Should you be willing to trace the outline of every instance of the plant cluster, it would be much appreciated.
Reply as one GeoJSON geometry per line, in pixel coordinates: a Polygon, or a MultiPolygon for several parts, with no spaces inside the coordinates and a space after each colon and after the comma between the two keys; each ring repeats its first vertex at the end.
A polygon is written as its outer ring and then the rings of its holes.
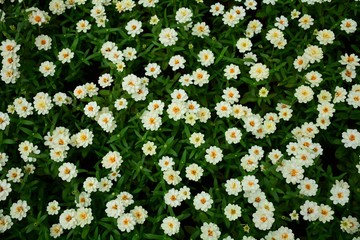
{"type": "Polygon", "coordinates": [[[138,0],[0,0],[1,57],[0,108],[0,239],[226,239],[285,239],[360,239],[360,161],[360,83],[357,74],[360,65],[358,27],[360,1],[320,0],[218,0],[138,0]]]}

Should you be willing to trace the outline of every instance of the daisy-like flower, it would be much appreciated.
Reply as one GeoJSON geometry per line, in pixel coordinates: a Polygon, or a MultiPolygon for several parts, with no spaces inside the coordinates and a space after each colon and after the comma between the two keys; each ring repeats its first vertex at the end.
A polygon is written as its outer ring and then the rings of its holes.
{"type": "Polygon", "coordinates": [[[15,183],[19,183],[21,180],[21,179],[24,175],[24,173],[23,173],[21,168],[16,167],[10,168],[7,173],[6,176],[9,179],[7,180],[15,183]]]}
{"type": "Polygon", "coordinates": [[[217,103],[215,107],[216,113],[220,118],[228,118],[230,116],[232,109],[231,104],[226,101],[222,101],[218,103],[217,103]]]}
{"type": "Polygon", "coordinates": [[[214,146],[210,146],[210,147],[206,149],[206,151],[205,160],[210,163],[215,165],[221,161],[222,161],[223,157],[222,150],[218,147],[214,146]]]}
{"type": "Polygon", "coordinates": [[[161,171],[164,171],[172,169],[172,166],[176,163],[174,162],[172,157],[164,156],[159,160],[159,162],[158,163],[161,168],[161,171]]]}
{"type": "Polygon", "coordinates": [[[44,50],[46,51],[51,49],[52,41],[52,40],[48,35],[44,35],[42,34],[38,36],[35,39],[35,44],[39,51],[40,50],[44,50]]]}
{"type": "Polygon", "coordinates": [[[358,130],[354,129],[348,129],[347,131],[342,133],[342,142],[346,148],[351,148],[355,149],[360,146],[360,133],[358,130]]]}
{"type": "Polygon", "coordinates": [[[179,23],[185,23],[191,21],[191,18],[193,15],[192,11],[188,8],[184,7],[181,7],[181,8],[177,10],[175,16],[175,20],[179,23]]]}
{"type": "Polygon", "coordinates": [[[327,205],[321,204],[319,207],[319,221],[323,222],[324,223],[332,221],[334,218],[333,216],[334,212],[329,205],[327,205]]]}
{"type": "Polygon", "coordinates": [[[123,232],[129,232],[133,230],[136,223],[135,219],[131,213],[126,213],[122,215],[117,219],[117,225],[120,231],[123,232]]]}
{"type": "Polygon", "coordinates": [[[53,224],[50,228],[50,236],[54,238],[58,238],[63,233],[63,229],[61,225],[62,224],[53,224]]]}
{"type": "Polygon", "coordinates": [[[298,25],[305,30],[310,28],[314,23],[314,19],[309,15],[308,14],[304,14],[298,21],[299,21],[298,25]]]}
{"type": "Polygon", "coordinates": [[[303,70],[307,69],[308,65],[309,67],[309,62],[308,58],[307,58],[303,56],[299,56],[294,60],[293,64],[294,68],[300,72],[303,70]]]}
{"type": "Polygon", "coordinates": [[[128,104],[127,100],[124,98],[121,98],[117,99],[114,103],[114,107],[119,111],[123,109],[126,109],[128,104]]]}
{"type": "Polygon", "coordinates": [[[155,25],[160,21],[158,17],[155,15],[151,16],[151,17],[149,21],[150,25],[155,25]]]}
{"type": "Polygon", "coordinates": [[[18,200],[18,201],[13,203],[10,208],[10,215],[12,219],[16,219],[20,221],[21,220],[27,216],[27,212],[30,210],[30,206],[28,206],[27,201],[23,200],[18,200]]]}
{"type": "Polygon", "coordinates": [[[115,200],[111,200],[106,203],[106,207],[105,211],[108,217],[112,217],[117,218],[121,216],[124,213],[125,209],[124,205],[122,203],[119,199],[113,199],[115,200]]]}
{"type": "Polygon", "coordinates": [[[153,144],[155,143],[151,141],[147,141],[142,147],[142,151],[143,151],[145,155],[149,155],[151,156],[155,154],[156,152],[156,148],[157,148],[155,144],[153,144]]]}
{"type": "Polygon", "coordinates": [[[307,58],[310,63],[319,62],[322,60],[323,56],[323,52],[321,48],[315,45],[309,45],[304,51],[304,57],[307,58]]]}
{"type": "Polygon", "coordinates": [[[0,233],[3,233],[12,227],[13,223],[11,217],[8,215],[6,215],[0,214],[0,233]]]}
{"type": "Polygon", "coordinates": [[[78,33],[82,32],[86,33],[87,31],[91,29],[91,25],[88,20],[81,20],[77,22],[76,27],[77,32],[80,32],[78,33]]]}
{"type": "Polygon", "coordinates": [[[161,71],[160,66],[156,63],[149,63],[145,68],[145,74],[146,76],[150,76],[156,78],[157,78],[161,71]]]}
{"type": "Polygon", "coordinates": [[[236,44],[236,48],[237,47],[240,53],[244,53],[251,50],[252,44],[250,40],[251,39],[245,38],[242,38],[238,39],[238,40],[236,44]]]}
{"type": "Polygon", "coordinates": [[[351,216],[346,217],[342,217],[342,219],[340,223],[340,227],[342,231],[347,233],[349,234],[353,234],[359,231],[360,225],[358,219],[350,215],[351,216]]]}
{"type": "Polygon", "coordinates": [[[165,218],[164,218],[162,222],[161,227],[166,235],[171,236],[179,232],[180,228],[180,222],[177,218],[169,216],[165,218]]]}
{"type": "Polygon", "coordinates": [[[201,50],[198,55],[199,59],[198,60],[202,66],[208,67],[209,66],[214,63],[215,58],[213,52],[211,50],[205,49],[203,50],[201,50]]]}
{"type": "Polygon", "coordinates": [[[186,61],[185,58],[180,55],[175,55],[171,57],[169,61],[169,65],[171,66],[173,71],[175,71],[181,68],[182,69],[186,66],[184,65],[186,61]]]}
{"type": "Polygon", "coordinates": [[[74,52],[72,52],[69,48],[65,48],[63,49],[58,53],[58,57],[59,61],[60,61],[64,64],[65,63],[70,63],[71,60],[74,56],[74,52]]]}
{"type": "Polygon", "coordinates": [[[143,224],[148,216],[148,212],[141,206],[135,206],[130,212],[133,216],[137,224],[143,224]]]}
{"type": "Polygon", "coordinates": [[[182,199],[182,198],[179,191],[173,188],[172,187],[164,196],[164,200],[165,204],[166,204],[172,207],[177,207],[181,205],[182,199]]]}
{"type": "Polygon", "coordinates": [[[225,76],[227,80],[233,79],[237,79],[237,78],[240,73],[240,69],[237,65],[231,64],[230,64],[226,66],[224,70],[224,76],[225,76]]]}
{"type": "Polygon", "coordinates": [[[210,13],[214,16],[218,16],[224,14],[224,5],[220,4],[222,3],[217,2],[217,3],[211,5],[210,8],[210,13]]]}
{"type": "Polygon", "coordinates": [[[164,28],[166,29],[162,29],[159,35],[159,39],[160,43],[164,45],[166,48],[166,46],[170,46],[175,45],[177,40],[178,40],[177,33],[174,29],[170,28],[164,28]]]}
{"type": "Polygon", "coordinates": [[[343,206],[347,203],[349,202],[350,191],[349,189],[350,187],[348,183],[342,180],[338,181],[337,179],[335,183],[330,190],[331,195],[330,199],[333,203],[334,204],[339,204],[343,206]]]}
{"type": "Polygon", "coordinates": [[[72,163],[64,163],[59,167],[59,171],[58,176],[63,180],[69,182],[74,178],[76,177],[78,172],[75,165],[72,163]]]}
{"type": "Polygon", "coordinates": [[[6,200],[11,191],[12,191],[11,184],[9,183],[4,179],[5,180],[0,180],[0,201],[2,201],[6,200]]]}
{"type": "Polygon", "coordinates": [[[122,157],[119,152],[115,151],[110,151],[103,157],[101,162],[103,167],[107,169],[112,169],[112,170],[116,169],[120,167],[122,163],[123,162],[122,157]]]}
{"type": "Polygon", "coordinates": [[[240,17],[236,12],[235,10],[231,9],[223,14],[223,18],[222,19],[223,23],[231,27],[236,27],[234,26],[240,22],[240,17]]]}
{"type": "Polygon", "coordinates": [[[202,23],[197,23],[193,26],[192,31],[192,35],[197,36],[201,38],[203,38],[205,36],[209,36],[210,32],[210,28],[209,27],[205,22],[200,22],[202,23]]]}
{"type": "Polygon", "coordinates": [[[232,178],[234,179],[228,179],[225,184],[225,189],[228,195],[233,195],[238,196],[238,194],[242,191],[242,187],[241,183],[238,179],[232,178]]]}
{"type": "Polygon", "coordinates": [[[299,103],[306,103],[312,100],[313,98],[314,92],[310,87],[303,85],[302,85],[295,89],[295,93],[294,95],[298,100],[299,103]]]}
{"type": "Polygon", "coordinates": [[[319,42],[319,43],[323,45],[332,44],[335,38],[335,35],[333,31],[326,29],[316,32],[318,33],[317,34],[316,38],[319,42]]]}
{"type": "Polygon", "coordinates": [[[340,28],[341,30],[346,32],[347,34],[354,33],[356,31],[357,27],[357,22],[352,19],[345,19],[341,21],[340,28]]]}
{"type": "Polygon", "coordinates": [[[288,27],[288,20],[285,16],[281,15],[280,17],[276,17],[275,21],[277,22],[273,25],[281,30],[285,30],[286,27],[288,27]]]}
{"type": "Polygon", "coordinates": [[[193,200],[194,207],[196,210],[200,210],[205,212],[209,210],[211,207],[213,203],[213,199],[211,198],[210,194],[207,193],[203,191],[202,192],[198,194],[194,197],[194,202],[193,200]]]}
{"type": "Polygon", "coordinates": [[[203,70],[199,68],[196,69],[196,70],[192,72],[192,78],[194,82],[192,83],[195,85],[197,85],[201,87],[205,84],[209,83],[209,78],[210,76],[207,71],[203,70]]]}
{"type": "Polygon", "coordinates": [[[45,77],[50,76],[54,76],[55,72],[56,66],[53,62],[47,61],[43,62],[42,62],[39,68],[39,70],[43,75],[45,77]]]}
{"type": "Polygon", "coordinates": [[[142,26],[142,22],[135,19],[131,19],[127,24],[125,28],[126,29],[128,34],[132,37],[134,37],[142,32],[143,32],[142,26]]]}
{"type": "Polygon", "coordinates": [[[186,177],[190,180],[195,181],[199,181],[202,176],[204,171],[202,167],[201,167],[195,163],[194,163],[187,166],[185,171],[186,173],[186,177]]]}
{"type": "Polygon", "coordinates": [[[203,240],[217,240],[220,238],[221,232],[219,227],[215,224],[210,222],[211,223],[204,222],[200,229],[201,231],[201,233],[200,238],[203,240]]]}
{"type": "Polygon", "coordinates": [[[307,200],[306,200],[304,204],[300,206],[300,214],[303,216],[304,220],[312,221],[316,221],[319,217],[320,213],[319,212],[319,205],[315,202],[307,200]]]}
{"type": "Polygon", "coordinates": [[[305,77],[308,83],[310,83],[311,87],[315,87],[319,86],[319,85],[323,80],[322,76],[319,72],[315,71],[312,71],[308,72],[305,76],[305,77]]]}
{"type": "Polygon", "coordinates": [[[253,217],[253,221],[255,225],[255,227],[261,230],[269,230],[272,226],[275,221],[274,217],[272,212],[263,209],[259,209],[251,216],[253,217]]]}
{"type": "Polygon", "coordinates": [[[0,130],[5,130],[5,129],[10,123],[10,118],[8,114],[6,113],[0,112],[0,130]]]}
{"type": "Polygon", "coordinates": [[[240,142],[242,135],[241,131],[237,128],[233,127],[234,128],[229,128],[225,133],[225,137],[226,141],[230,144],[236,144],[240,142]]]}
{"type": "Polygon", "coordinates": [[[251,67],[249,73],[251,78],[255,79],[257,82],[263,80],[267,79],[269,76],[269,68],[267,68],[267,66],[261,63],[257,63],[252,66],[251,67]]]}
{"type": "Polygon", "coordinates": [[[175,185],[174,186],[180,183],[182,179],[180,176],[180,171],[176,171],[172,169],[168,169],[163,172],[163,177],[167,184],[171,185],[175,185]]]}
{"type": "Polygon", "coordinates": [[[241,216],[241,207],[239,205],[233,204],[229,204],[225,207],[224,212],[226,217],[231,221],[233,221],[237,219],[241,216]]]}
{"type": "Polygon", "coordinates": [[[58,201],[54,200],[54,201],[49,202],[46,209],[48,214],[51,215],[57,215],[59,213],[60,207],[58,201]]]}

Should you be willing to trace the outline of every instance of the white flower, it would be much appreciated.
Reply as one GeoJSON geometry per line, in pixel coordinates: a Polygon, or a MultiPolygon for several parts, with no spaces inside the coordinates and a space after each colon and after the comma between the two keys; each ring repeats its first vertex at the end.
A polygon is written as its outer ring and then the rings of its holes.
{"type": "Polygon", "coordinates": [[[102,74],[99,78],[98,80],[98,84],[103,88],[110,86],[111,86],[111,85],[113,81],[113,79],[111,75],[107,73],[106,74],[102,74]]]}
{"type": "Polygon", "coordinates": [[[218,240],[220,237],[221,233],[219,228],[216,224],[209,222],[211,223],[204,222],[200,229],[201,231],[201,233],[200,238],[203,240],[218,240]]]}
{"type": "Polygon", "coordinates": [[[237,65],[231,64],[230,65],[226,65],[225,69],[224,70],[224,76],[225,76],[227,80],[233,79],[237,79],[237,78],[240,73],[241,72],[239,67],[237,65]]]}
{"type": "Polygon", "coordinates": [[[224,212],[226,217],[231,221],[233,221],[237,219],[241,216],[241,207],[239,205],[233,204],[229,204],[225,207],[224,212]]]}
{"type": "Polygon", "coordinates": [[[238,179],[232,178],[233,179],[228,179],[225,184],[225,189],[228,195],[233,195],[238,196],[238,194],[242,191],[242,187],[241,183],[238,179]]]}
{"type": "Polygon", "coordinates": [[[209,26],[204,22],[200,22],[202,23],[197,23],[193,26],[192,31],[192,35],[197,36],[201,38],[203,38],[205,36],[209,36],[210,30],[209,26]]]}
{"type": "Polygon", "coordinates": [[[259,183],[258,185],[259,180],[253,175],[246,175],[248,176],[244,176],[243,180],[241,182],[242,188],[244,191],[245,192],[254,192],[260,188],[259,183]]]}
{"type": "Polygon", "coordinates": [[[357,22],[352,19],[345,19],[341,21],[340,28],[341,30],[346,32],[347,34],[354,33],[356,31],[357,27],[357,22]]]}
{"type": "Polygon", "coordinates": [[[5,129],[10,123],[10,119],[8,114],[6,113],[0,112],[0,130],[5,130],[5,129]]]}
{"type": "Polygon", "coordinates": [[[227,142],[227,143],[232,144],[236,144],[240,142],[242,135],[241,131],[237,128],[233,127],[234,128],[229,128],[225,133],[225,138],[227,142]]]}
{"type": "Polygon", "coordinates": [[[133,216],[137,224],[143,224],[148,216],[148,212],[141,206],[135,206],[133,210],[130,211],[130,212],[133,216]]]}
{"type": "Polygon", "coordinates": [[[159,39],[160,43],[164,45],[166,48],[166,46],[170,46],[175,45],[177,40],[178,40],[177,33],[174,29],[170,28],[164,28],[166,29],[162,29],[159,35],[159,39]]]}
{"type": "Polygon", "coordinates": [[[213,52],[211,50],[205,49],[203,50],[201,50],[198,55],[199,59],[198,61],[199,61],[201,65],[207,67],[214,63],[215,58],[213,52]]]}
{"type": "Polygon", "coordinates": [[[43,62],[42,62],[39,68],[39,70],[43,75],[45,77],[50,76],[54,76],[55,72],[56,66],[53,62],[47,61],[43,62]]]}
{"type": "Polygon", "coordinates": [[[319,43],[323,45],[332,44],[335,38],[335,33],[334,35],[333,31],[326,29],[318,31],[316,39],[320,42],[319,43]]]}
{"type": "Polygon", "coordinates": [[[218,16],[224,14],[224,5],[220,4],[222,3],[217,2],[217,3],[211,5],[210,8],[210,12],[211,12],[213,16],[218,16]]]}
{"type": "Polygon", "coordinates": [[[238,39],[238,40],[236,44],[236,48],[237,47],[240,53],[243,53],[251,50],[252,44],[250,40],[251,39],[245,38],[242,38],[238,39]]]}
{"type": "Polygon", "coordinates": [[[11,191],[12,191],[11,184],[9,183],[4,179],[5,180],[0,180],[0,201],[2,201],[6,200],[11,191]]]}
{"type": "Polygon", "coordinates": [[[4,215],[0,214],[0,233],[3,233],[12,227],[13,223],[11,217],[8,215],[4,215]]]}
{"type": "Polygon", "coordinates": [[[256,63],[252,66],[251,67],[249,73],[251,78],[255,79],[257,82],[263,80],[267,79],[269,76],[269,70],[266,65],[265,65],[261,63],[256,63]]]}
{"type": "Polygon", "coordinates": [[[300,214],[303,216],[304,220],[312,221],[316,221],[319,217],[319,207],[317,203],[312,201],[306,200],[304,204],[300,206],[300,214]]]}
{"type": "Polygon", "coordinates": [[[303,56],[311,63],[320,62],[322,60],[323,56],[323,50],[319,47],[315,45],[310,45],[304,50],[304,54],[303,56]]]}
{"type": "Polygon", "coordinates": [[[80,32],[78,33],[82,32],[86,33],[87,31],[91,29],[91,25],[88,20],[81,20],[77,22],[76,24],[76,28],[77,32],[80,32]]]}
{"type": "Polygon", "coordinates": [[[168,206],[175,207],[180,206],[183,199],[182,198],[179,191],[173,188],[172,187],[164,196],[164,200],[165,204],[170,205],[168,206]]]}
{"type": "Polygon", "coordinates": [[[359,231],[360,225],[358,219],[350,215],[351,216],[346,217],[342,217],[342,221],[341,219],[340,226],[341,230],[349,234],[353,234],[359,231]]]}
{"type": "Polygon", "coordinates": [[[275,21],[277,22],[273,25],[281,30],[285,30],[286,27],[288,27],[288,20],[285,16],[281,15],[280,17],[276,17],[275,21]]]}
{"type": "Polygon", "coordinates": [[[193,201],[194,207],[196,210],[200,210],[205,212],[209,210],[211,207],[213,203],[213,201],[210,195],[210,194],[207,193],[203,191],[202,192],[198,194],[195,196],[193,201]]]}
{"type": "Polygon", "coordinates": [[[122,162],[123,162],[122,157],[119,152],[115,151],[110,151],[103,157],[101,162],[103,167],[107,169],[113,169],[111,170],[117,169],[121,166],[122,162]]]}
{"type": "Polygon", "coordinates": [[[164,233],[170,236],[171,236],[179,232],[180,228],[180,223],[178,219],[174,217],[169,216],[165,218],[164,218],[162,222],[161,227],[163,229],[164,233]]]}
{"type": "Polygon", "coordinates": [[[156,63],[149,63],[145,68],[145,75],[147,76],[151,76],[155,78],[157,78],[161,71],[160,66],[156,63]]]}
{"type": "Polygon", "coordinates": [[[331,195],[330,199],[333,203],[334,204],[339,204],[343,206],[347,203],[349,202],[350,191],[349,188],[350,187],[348,183],[341,180],[340,181],[336,180],[335,185],[334,183],[330,191],[331,195]]]}
{"type": "Polygon", "coordinates": [[[64,64],[65,63],[70,63],[71,60],[74,56],[74,52],[72,52],[69,48],[65,48],[63,49],[58,53],[58,57],[59,61],[60,61],[64,64]]]}
{"type": "Polygon", "coordinates": [[[185,172],[186,170],[186,177],[190,180],[195,181],[199,181],[202,176],[204,171],[203,168],[195,163],[193,163],[188,166],[187,165],[185,172]]]}
{"type": "Polygon", "coordinates": [[[72,163],[63,163],[59,168],[59,172],[58,176],[63,180],[69,182],[74,178],[76,177],[78,172],[75,165],[72,163]]]}
{"type": "Polygon", "coordinates": [[[314,92],[310,87],[303,85],[302,85],[295,89],[295,93],[294,96],[298,99],[299,103],[306,103],[312,100],[313,98],[314,92]]]}
{"type": "Polygon", "coordinates": [[[222,150],[218,147],[214,146],[210,146],[210,147],[206,149],[206,151],[205,160],[210,163],[215,165],[221,161],[222,161],[223,157],[222,150]]]}
{"type": "Polygon", "coordinates": [[[117,225],[120,231],[123,232],[129,232],[133,230],[136,223],[135,219],[131,213],[126,213],[122,215],[117,219],[117,225]]]}
{"type": "Polygon", "coordinates": [[[348,129],[347,131],[342,133],[342,138],[341,142],[343,143],[346,148],[351,148],[355,149],[360,146],[360,133],[358,130],[354,129],[348,129]]]}
{"type": "Polygon", "coordinates": [[[182,69],[186,66],[184,65],[186,61],[185,58],[180,55],[175,55],[171,57],[169,61],[169,65],[171,66],[173,71],[175,71],[180,68],[182,69]]]}
{"type": "Polygon", "coordinates": [[[195,149],[196,148],[203,144],[204,142],[205,144],[204,138],[204,134],[200,133],[195,133],[191,134],[191,135],[189,139],[190,143],[194,145],[195,149]]]}
{"type": "Polygon", "coordinates": [[[119,199],[113,199],[115,200],[110,200],[110,201],[106,203],[106,207],[105,211],[108,217],[112,217],[117,218],[121,216],[124,213],[125,209],[124,205],[122,203],[119,199]]]}
{"type": "Polygon", "coordinates": [[[271,211],[268,211],[263,209],[259,209],[251,216],[253,217],[253,221],[255,225],[255,227],[261,230],[269,230],[272,226],[275,221],[273,214],[271,211]]]}
{"type": "Polygon", "coordinates": [[[194,82],[192,83],[195,85],[197,85],[201,87],[205,84],[209,83],[209,80],[210,76],[207,71],[203,70],[199,68],[196,69],[196,70],[192,72],[192,78],[194,82]]]}
{"type": "Polygon", "coordinates": [[[193,15],[192,11],[188,8],[184,7],[181,7],[181,8],[177,10],[175,16],[175,20],[179,23],[185,23],[191,21],[191,18],[193,15]]]}
{"type": "Polygon", "coordinates": [[[303,28],[305,30],[309,28],[314,24],[314,20],[310,15],[306,14],[305,14],[298,20],[299,22],[299,27],[303,28]]]}
{"type": "Polygon", "coordinates": [[[155,154],[156,152],[156,148],[157,148],[155,144],[153,144],[155,143],[151,141],[147,141],[142,147],[142,150],[145,155],[149,155],[151,156],[155,154]]]}
{"type": "Polygon", "coordinates": [[[132,37],[135,37],[135,35],[139,35],[142,31],[143,32],[142,26],[142,22],[134,19],[133,19],[131,20],[127,23],[127,24],[125,28],[126,29],[128,34],[132,37]]]}
{"type": "Polygon", "coordinates": [[[52,41],[52,40],[48,35],[44,35],[42,34],[38,36],[35,39],[35,44],[39,51],[40,50],[44,50],[46,51],[51,49],[52,41]]]}
{"type": "Polygon", "coordinates": [[[180,176],[180,171],[176,171],[172,169],[168,169],[163,172],[163,177],[167,184],[172,185],[176,185],[180,183],[182,179],[180,176]]]}
{"type": "Polygon", "coordinates": [[[10,208],[10,215],[12,219],[16,219],[20,221],[21,220],[27,216],[27,212],[30,210],[30,206],[28,206],[27,201],[23,200],[18,200],[18,201],[13,203],[10,208]]]}
{"type": "Polygon", "coordinates": [[[47,207],[46,209],[48,214],[51,215],[57,215],[59,212],[60,208],[59,203],[55,200],[53,201],[48,203],[47,207]]]}
{"type": "Polygon", "coordinates": [[[21,169],[22,168],[14,167],[12,168],[10,168],[7,173],[6,176],[9,179],[7,180],[15,183],[19,183],[20,182],[22,177],[24,176],[24,174],[21,169]]]}

